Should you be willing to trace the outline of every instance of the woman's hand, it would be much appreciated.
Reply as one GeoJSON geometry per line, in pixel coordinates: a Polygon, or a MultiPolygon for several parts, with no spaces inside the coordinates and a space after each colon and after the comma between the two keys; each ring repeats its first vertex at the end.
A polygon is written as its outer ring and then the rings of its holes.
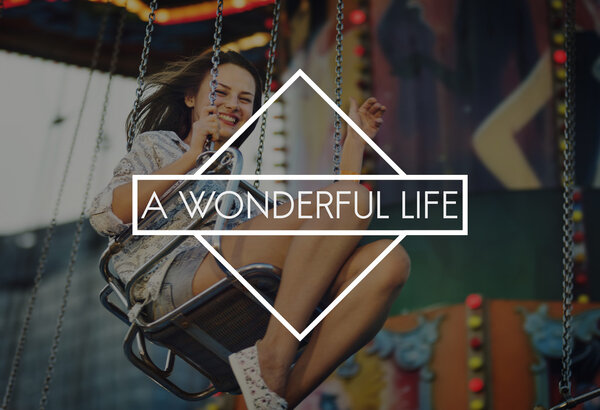
{"type": "MultiPolygon", "coordinates": [[[[386,110],[386,107],[377,102],[376,98],[371,97],[364,102],[359,108],[357,102],[351,98],[350,105],[349,116],[372,140],[383,123],[383,116],[386,110]]],[[[366,141],[351,127],[347,127],[347,134],[343,146],[340,168],[342,173],[346,173],[359,174],[362,169],[362,162],[366,141]]]]}
{"type": "Polygon", "coordinates": [[[201,109],[200,118],[194,121],[192,125],[192,136],[189,150],[198,155],[204,151],[204,145],[208,137],[215,141],[219,140],[219,123],[217,115],[217,107],[209,105],[201,109]]]}
{"type": "MultiPolygon", "coordinates": [[[[352,97],[350,100],[350,105],[349,116],[372,140],[383,123],[383,116],[386,110],[386,107],[379,103],[376,98],[370,97],[358,108],[357,102],[352,97]]],[[[353,136],[362,139],[350,126],[348,129],[348,136],[353,136]]]]}

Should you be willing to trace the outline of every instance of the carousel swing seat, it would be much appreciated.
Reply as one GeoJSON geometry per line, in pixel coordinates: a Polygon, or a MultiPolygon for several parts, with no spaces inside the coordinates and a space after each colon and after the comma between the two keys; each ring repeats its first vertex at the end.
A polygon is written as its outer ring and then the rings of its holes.
{"type": "MultiPolygon", "coordinates": [[[[187,400],[201,400],[217,392],[240,394],[239,388],[228,361],[229,355],[252,345],[265,334],[271,315],[261,304],[225,267],[221,266],[226,277],[167,314],[158,318],[151,318],[142,310],[134,316],[130,314],[136,303],[134,291],[138,283],[146,282],[164,258],[177,250],[185,240],[197,240],[188,236],[132,236],[131,228],[115,238],[104,252],[100,261],[100,271],[108,283],[100,293],[100,300],[104,307],[129,326],[123,345],[126,357],[137,367],[161,386],[181,398],[187,400]],[[160,250],[140,266],[126,283],[111,268],[111,260],[121,253],[130,253],[141,247],[156,246],[152,241],[159,241],[160,250]],[[211,385],[201,391],[191,392],[185,390],[172,380],[175,357],[179,357],[210,380],[211,385]],[[167,358],[163,369],[153,361],[146,347],[146,340],[167,349],[167,358]],[[109,298],[113,293],[127,308],[123,310],[109,298]]],[[[176,182],[160,199],[166,213],[173,216],[165,225],[161,211],[155,210],[140,223],[140,229],[156,229],[157,220],[163,224],[162,229],[181,229],[177,224],[187,225],[187,229],[223,229],[226,219],[217,213],[213,202],[205,214],[204,218],[190,219],[177,194],[178,191],[193,191],[198,194],[205,188],[204,181],[188,180],[176,182]]],[[[274,303],[280,280],[280,269],[272,265],[263,263],[252,263],[236,270],[270,303],[274,303]]],[[[238,176],[242,168],[242,155],[236,148],[229,148],[222,157],[207,170],[206,174],[227,173],[238,176]]],[[[269,203],[271,208],[274,204],[270,199],[265,202],[264,193],[245,181],[229,180],[225,189],[253,195],[260,203],[269,203]]],[[[233,196],[228,194],[219,209],[232,210],[233,196]]],[[[220,237],[215,235],[212,239],[212,246],[221,254],[220,237]]],[[[214,152],[208,151],[199,156],[198,162],[208,159],[214,152]]],[[[305,338],[300,345],[299,354],[307,342],[305,338]]],[[[314,318],[323,310],[319,306],[314,313],[314,318]]]]}

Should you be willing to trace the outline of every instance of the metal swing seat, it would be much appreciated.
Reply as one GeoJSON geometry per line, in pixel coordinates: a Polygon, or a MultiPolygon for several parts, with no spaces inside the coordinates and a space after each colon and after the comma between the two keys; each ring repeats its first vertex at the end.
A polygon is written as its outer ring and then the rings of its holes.
{"type": "MultiPolygon", "coordinates": [[[[100,299],[104,307],[130,327],[122,344],[126,357],[137,367],[164,388],[185,400],[199,400],[210,396],[218,391],[239,394],[239,388],[227,361],[229,355],[252,345],[265,334],[271,315],[260,303],[225,267],[221,267],[227,276],[217,283],[157,320],[152,320],[141,314],[132,323],[125,311],[108,298],[114,293],[129,310],[133,306],[132,289],[156,267],[164,257],[177,249],[188,236],[165,237],[149,236],[133,236],[130,229],[115,238],[104,252],[100,261],[100,271],[108,283],[100,293],[100,299]],[[125,250],[133,251],[161,239],[161,250],[139,267],[129,282],[125,284],[111,269],[111,259],[117,254],[125,250]],[[189,393],[170,379],[174,369],[175,356],[182,359],[209,379],[212,385],[201,391],[189,393]],[[166,364],[162,368],[153,361],[146,347],[147,340],[168,350],[166,364]],[[137,355],[133,345],[137,343],[137,355]]],[[[272,265],[263,263],[254,263],[242,267],[237,270],[269,303],[273,304],[280,282],[280,269],[272,265]]],[[[168,215],[178,212],[187,212],[176,194],[179,190],[192,191],[199,194],[202,190],[203,181],[186,180],[177,182],[163,196],[161,203],[168,215]]],[[[210,174],[240,174],[242,167],[242,155],[236,148],[228,148],[224,155],[205,173],[210,174]]],[[[213,202],[204,217],[192,220],[186,229],[204,229],[213,224],[216,230],[223,229],[225,218],[217,214],[213,202]]],[[[264,203],[265,195],[246,181],[230,180],[227,184],[226,191],[245,191],[264,203]]],[[[163,218],[160,211],[153,211],[140,224],[140,229],[147,228],[163,218]]],[[[220,237],[214,236],[212,246],[221,254],[220,237]]],[[[220,208],[231,210],[231,201],[225,200],[220,208]]],[[[208,158],[215,152],[204,152],[200,158],[208,158]]],[[[304,338],[300,350],[307,343],[304,338]]],[[[270,208],[275,204],[269,199],[270,208]]],[[[315,316],[322,311],[318,307],[315,316]]]]}

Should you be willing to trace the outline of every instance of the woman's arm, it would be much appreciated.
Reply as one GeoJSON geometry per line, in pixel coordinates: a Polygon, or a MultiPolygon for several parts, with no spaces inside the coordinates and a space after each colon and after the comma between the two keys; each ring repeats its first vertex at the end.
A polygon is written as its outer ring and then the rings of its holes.
{"type": "MultiPolygon", "coordinates": [[[[368,99],[358,108],[356,101],[351,97],[350,104],[349,116],[371,139],[375,136],[383,122],[383,115],[387,107],[380,105],[375,98],[372,97],[368,99]]],[[[362,161],[366,142],[352,127],[347,126],[347,134],[343,145],[340,169],[342,174],[360,174],[362,169],[362,161]]]]}
{"type": "Polygon", "coordinates": [[[343,145],[340,168],[342,174],[360,174],[362,169],[362,164],[364,151],[366,142],[350,127],[348,125],[348,131],[343,145]]]}

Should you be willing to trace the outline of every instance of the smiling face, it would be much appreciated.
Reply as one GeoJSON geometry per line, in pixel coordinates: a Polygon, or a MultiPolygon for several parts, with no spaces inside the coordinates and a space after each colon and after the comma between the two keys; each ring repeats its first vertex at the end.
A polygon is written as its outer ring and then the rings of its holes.
{"type": "MultiPolygon", "coordinates": [[[[218,73],[215,104],[218,112],[220,135],[219,141],[223,142],[232,136],[252,115],[255,96],[256,85],[252,74],[245,69],[235,64],[227,63],[219,66],[218,73]]],[[[212,78],[209,72],[203,80],[195,95],[186,96],[185,101],[186,105],[192,109],[191,123],[199,120],[203,108],[210,105],[209,95],[211,90],[210,83],[212,78]]]]}

